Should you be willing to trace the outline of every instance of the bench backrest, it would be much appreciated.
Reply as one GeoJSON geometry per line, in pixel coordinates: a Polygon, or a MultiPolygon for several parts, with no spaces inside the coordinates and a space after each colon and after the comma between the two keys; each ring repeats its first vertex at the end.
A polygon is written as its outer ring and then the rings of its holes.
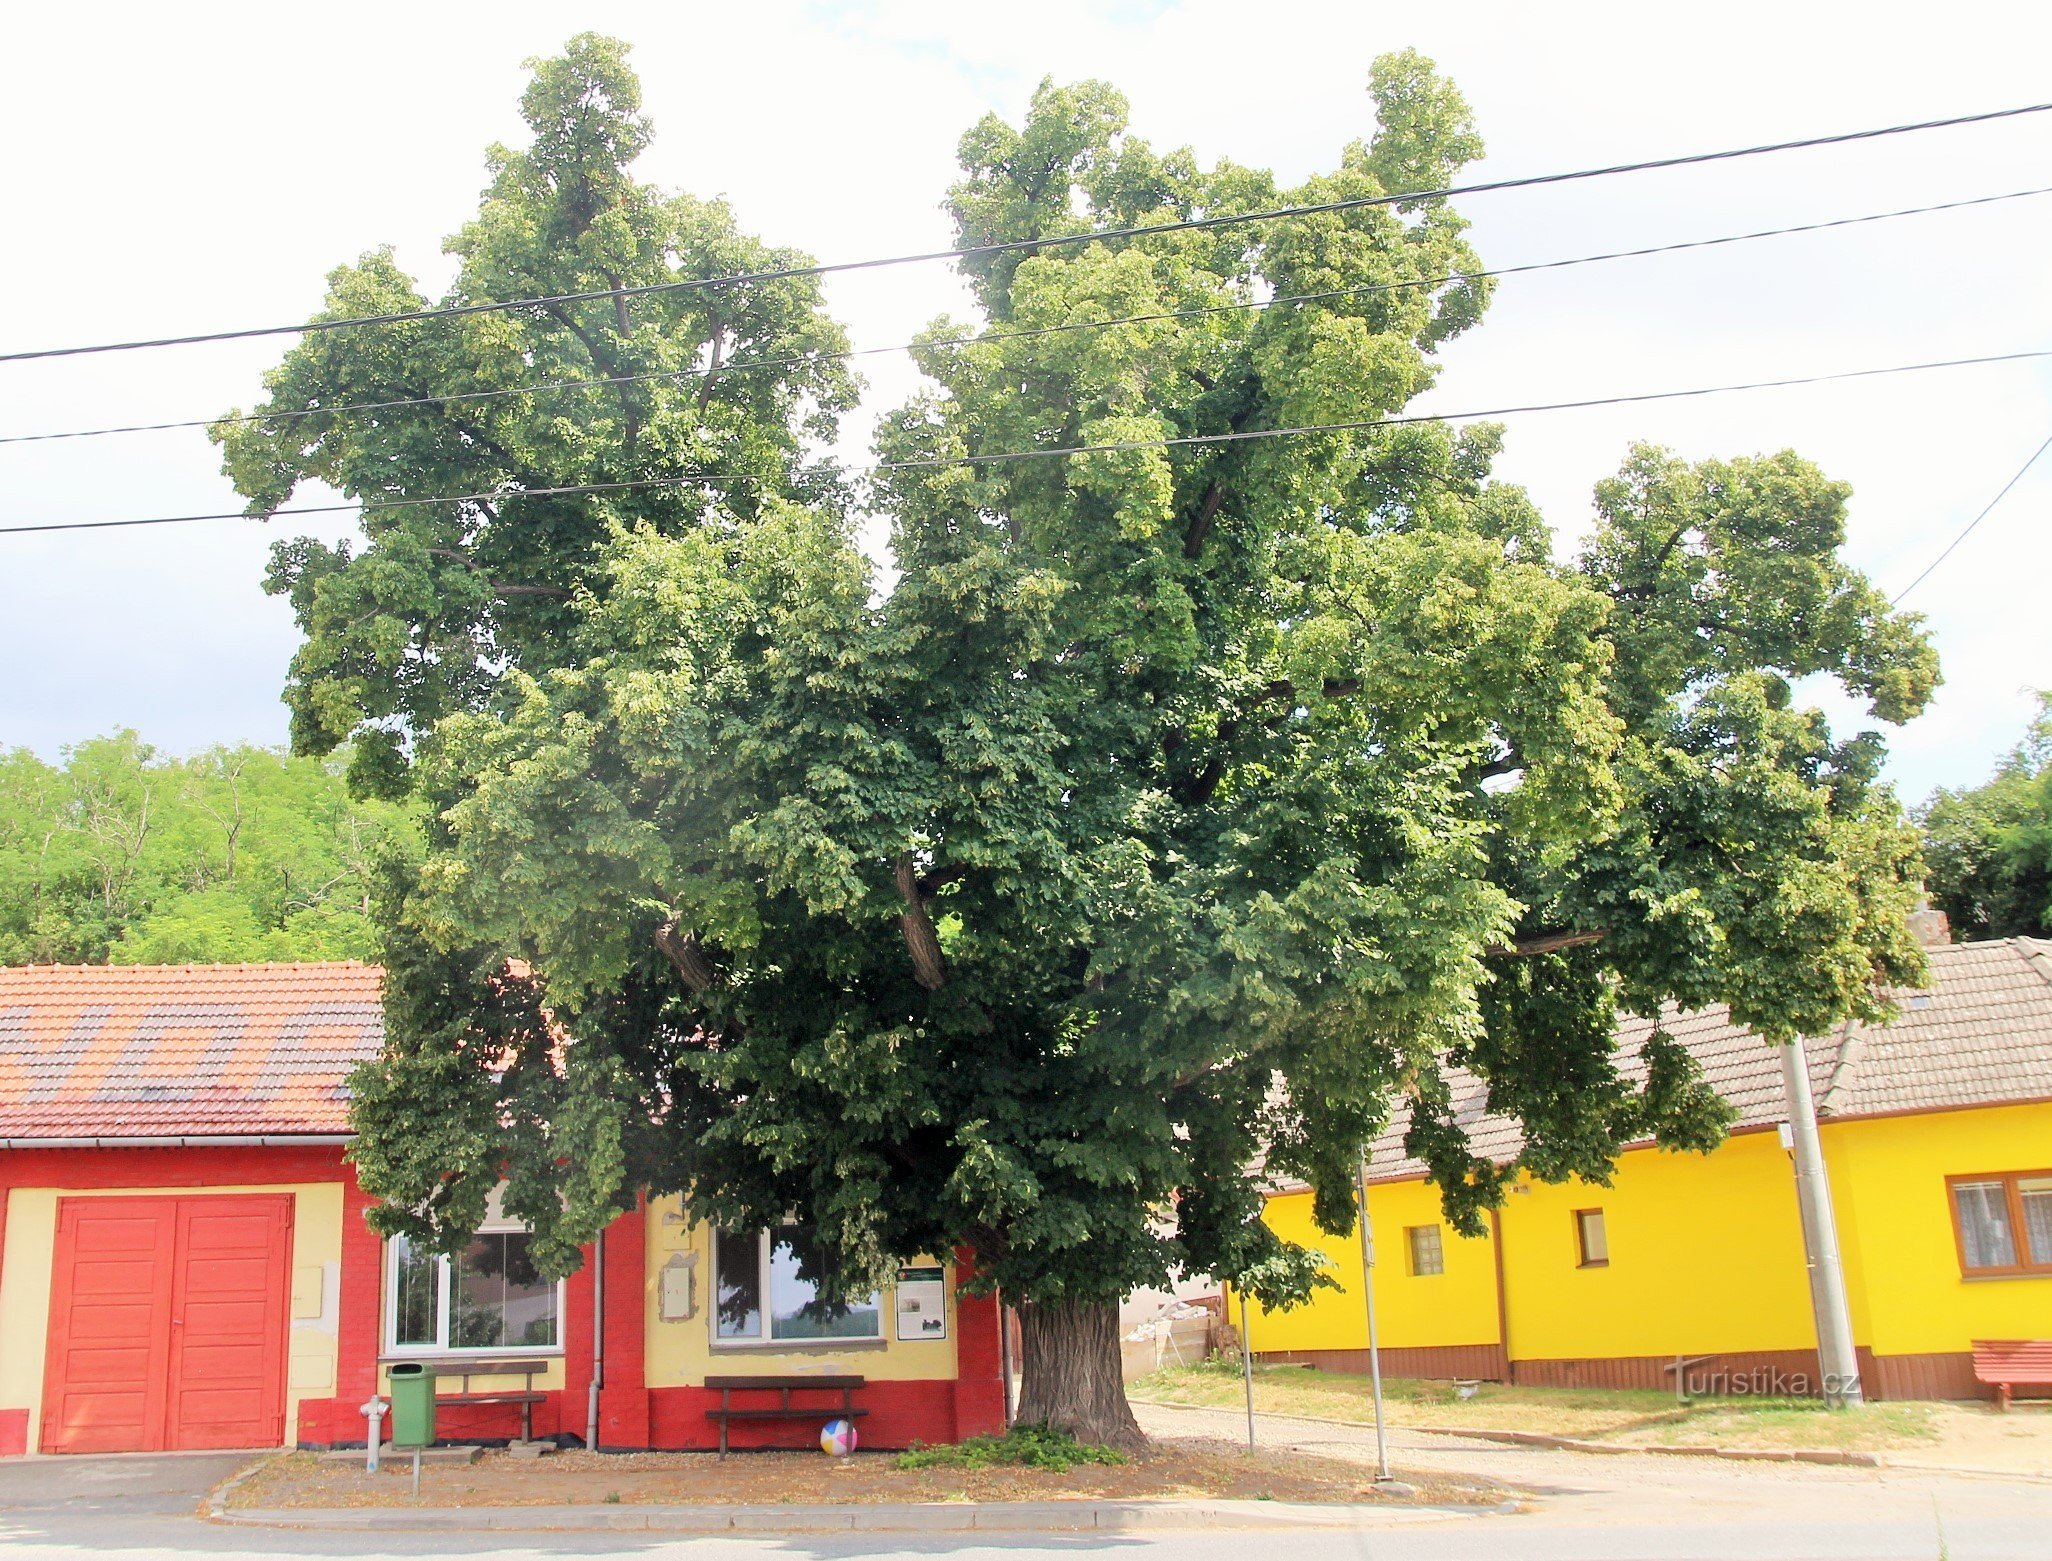
{"type": "Polygon", "coordinates": [[[856,1375],[792,1374],[793,1375],[709,1376],[703,1380],[707,1389],[739,1391],[826,1390],[839,1391],[859,1389],[866,1386],[866,1378],[856,1375]]]}
{"type": "Polygon", "coordinates": [[[2052,1381],[2052,1340],[1973,1341],[1972,1348],[1975,1375],[1985,1380],[2008,1374],[2011,1380],[2052,1381]]]}
{"type": "Polygon", "coordinates": [[[427,1374],[436,1377],[481,1377],[511,1375],[538,1375],[548,1371],[550,1362],[539,1359],[478,1358],[452,1361],[436,1361],[427,1363],[427,1374]]]}

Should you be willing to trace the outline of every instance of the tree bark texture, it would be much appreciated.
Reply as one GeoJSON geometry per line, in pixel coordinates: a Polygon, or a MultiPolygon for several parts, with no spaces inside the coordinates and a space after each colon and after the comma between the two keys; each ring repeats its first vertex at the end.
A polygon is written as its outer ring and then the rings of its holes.
{"type": "Polygon", "coordinates": [[[1131,1450],[1145,1446],[1145,1439],[1132,1414],[1124,1391],[1116,1302],[1063,1301],[1051,1303],[1023,1303],[1019,1308],[1022,1351],[1022,1380],[1016,1419],[1022,1425],[1044,1424],[1072,1435],[1080,1441],[1131,1450]]]}
{"type": "Polygon", "coordinates": [[[715,982],[716,974],[695,932],[683,931],[673,919],[661,925],[653,936],[657,947],[671,962],[688,987],[695,993],[703,993],[715,982]]]}
{"type": "Polygon", "coordinates": [[[916,979],[928,991],[938,990],[947,980],[947,967],[935,929],[926,908],[927,894],[921,883],[910,854],[900,854],[894,865],[895,880],[908,909],[898,918],[916,979]]]}

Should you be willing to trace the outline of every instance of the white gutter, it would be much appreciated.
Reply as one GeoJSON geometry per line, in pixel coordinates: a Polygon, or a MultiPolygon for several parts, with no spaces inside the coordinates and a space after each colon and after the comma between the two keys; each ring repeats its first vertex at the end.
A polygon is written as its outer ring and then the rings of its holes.
{"type": "Polygon", "coordinates": [[[0,1137],[0,1149],[20,1150],[31,1149],[200,1148],[205,1147],[312,1147],[342,1146],[354,1142],[352,1134],[248,1135],[187,1135],[64,1137],[0,1137]]]}

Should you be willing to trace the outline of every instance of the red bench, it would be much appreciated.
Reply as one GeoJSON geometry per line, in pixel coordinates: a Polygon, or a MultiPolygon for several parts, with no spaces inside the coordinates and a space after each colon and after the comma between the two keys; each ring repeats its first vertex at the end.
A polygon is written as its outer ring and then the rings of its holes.
{"type": "Polygon", "coordinates": [[[707,1376],[704,1386],[721,1392],[721,1406],[705,1412],[719,1423],[719,1452],[723,1458],[729,1450],[729,1423],[733,1420],[809,1420],[820,1423],[835,1417],[853,1419],[867,1415],[867,1410],[853,1406],[852,1393],[866,1386],[866,1379],[860,1375],[812,1374],[780,1376],[707,1376]],[[792,1393],[822,1393],[840,1393],[839,1406],[805,1407],[792,1405],[792,1393]],[[734,1393],[779,1393],[780,1401],[775,1407],[733,1407],[734,1393]]]}
{"type": "Polygon", "coordinates": [[[2005,1409],[2010,1407],[2013,1389],[2020,1386],[2052,1388],[2052,1340],[2012,1341],[1972,1341],[1973,1372],[1978,1380],[1995,1388],[1998,1404],[2005,1409]]]}

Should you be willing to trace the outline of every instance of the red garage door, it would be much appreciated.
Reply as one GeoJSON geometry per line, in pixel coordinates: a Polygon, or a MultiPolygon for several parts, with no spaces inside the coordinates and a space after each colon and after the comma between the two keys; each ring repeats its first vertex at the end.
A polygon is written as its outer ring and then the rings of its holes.
{"type": "Polygon", "coordinates": [[[267,1446],[282,1442],[291,1199],[283,1194],[61,1200],[54,1265],[41,1443],[45,1452],[98,1452],[267,1446]]]}

